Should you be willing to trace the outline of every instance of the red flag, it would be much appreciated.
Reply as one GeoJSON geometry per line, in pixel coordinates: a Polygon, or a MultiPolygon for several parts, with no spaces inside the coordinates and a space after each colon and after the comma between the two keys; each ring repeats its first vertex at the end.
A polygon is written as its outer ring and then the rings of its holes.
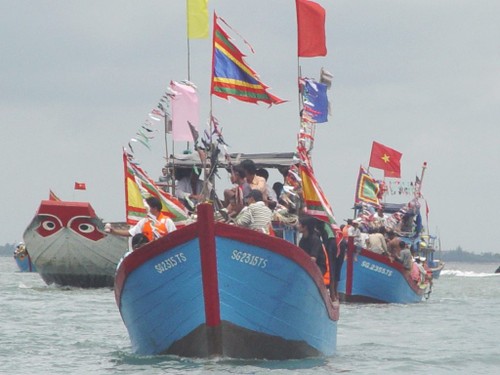
{"type": "Polygon", "coordinates": [[[369,165],[371,167],[380,169],[384,170],[385,177],[401,178],[401,169],[400,162],[402,155],[402,153],[374,141],[372,145],[372,148],[369,165]]]}
{"type": "Polygon", "coordinates": [[[49,200],[54,201],[61,201],[61,199],[51,190],[49,190],[49,200]]]}
{"type": "Polygon", "coordinates": [[[296,0],[298,39],[298,57],[307,57],[326,56],[327,52],[326,46],[325,25],[325,9],[315,2],[307,0],[296,0]]]}
{"type": "Polygon", "coordinates": [[[79,182],[75,182],[74,189],[77,190],[86,190],[86,184],[84,183],[79,182]]]}

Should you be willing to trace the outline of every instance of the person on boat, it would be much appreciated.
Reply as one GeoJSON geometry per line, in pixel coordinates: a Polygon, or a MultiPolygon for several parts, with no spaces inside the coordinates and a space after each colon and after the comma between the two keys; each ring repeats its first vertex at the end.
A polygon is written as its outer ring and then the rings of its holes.
{"type": "Polygon", "coordinates": [[[277,196],[275,192],[268,183],[269,176],[269,172],[265,169],[261,168],[256,170],[256,176],[259,176],[264,178],[266,182],[266,186],[267,204],[273,210],[276,206],[278,201],[277,196]]]}
{"type": "Polygon", "coordinates": [[[363,243],[363,237],[361,233],[361,231],[359,227],[361,222],[361,221],[360,217],[356,219],[352,220],[351,225],[348,230],[348,236],[353,238],[353,242],[355,250],[354,256],[354,260],[357,261],[357,256],[366,245],[364,244],[363,243]]]}
{"type": "Polygon", "coordinates": [[[332,276],[334,273],[334,266],[336,258],[338,254],[337,248],[336,235],[332,227],[329,223],[316,219],[316,228],[319,234],[323,244],[323,248],[326,252],[327,259],[327,270],[328,272],[324,274],[324,283],[330,291],[330,295],[334,301],[336,298],[336,293],[334,290],[332,276]]]}
{"type": "Polygon", "coordinates": [[[131,245],[132,243],[132,248],[134,251],[138,249],[149,242],[149,239],[142,233],[138,233],[132,237],[131,245]]]}
{"type": "Polygon", "coordinates": [[[168,182],[169,184],[170,177],[168,174],[168,169],[167,167],[163,167],[162,170],[162,174],[159,176],[158,180],[157,185],[160,186],[163,191],[168,192],[168,182]]]}
{"type": "Polygon", "coordinates": [[[203,191],[203,181],[199,177],[201,170],[197,168],[182,168],[177,171],[177,180],[175,188],[175,196],[180,199],[189,210],[193,210],[196,205],[203,200],[202,189],[203,191]]]}
{"type": "Polygon", "coordinates": [[[267,202],[268,196],[267,198],[267,193],[266,180],[262,177],[256,174],[257,169],[255,163],[250,159],[245,159],[240,164],[244,171],[246,175],[246,179],[250,186],[252,190],[256,189],[262,192],[264,202],[267,202]]]}
{"type": "Polygon", "coordinates": [[[18,258],[23,259],[27,254],[26,246],[24,242],[19,242],[14,252],[14,257],[18,258]]]}
{"type": "Polygon", "coordinates": [[[277,198],[277,200],[279,204],[283,204],[281,198],[280,198],[283,192],[283,190],[284,184],[278,181],[273,184],[272,189],[277,198]]]}
{"type": "Polygon", "coordinates": [[[316,228],[317,224],[316,223],[317,219],[307,215],[300,215],[297,227],[302,236],[299,242],[299,247],[305,251],[318,266],[324,278],[324,282],[330,279],[329,270],[327,266],[328,258],[327,252],[324,247],[316,228]]]}
{"type": "Polygon", "coordinates": [[[397,256],[396,261],[400,262],[403,266],[408,272],[411,272],[413,265],[413,258],[410,250],[407,245],[404,241],[400,241],[399,244],[399,255],[397,256]]]}
{"type": "Polygon", "coordinates": [[[342,224],[340,227],[340,231],[336,232],[336,241],[337,251],[336,256],[334,260],[333,273],[331,277],[333,281],[332,283],[332,287],[334,299],[338,299],[338,284],[340,280],[341,276],[341,271],[342,267],[345,257],[348,246],[347,241],[347,236],[348,235],[344,236],[344,227],[347,225],[342,224]]]}
{"type": "Polygon", "coordinates": [[[246,180],[246,176],[245,172],[241,166],[234,166],[231,171],[230,180],[234,185],[232,188],[224,190],[224,207],[226,208],[228,216],[232,218],[236,216],[243,208],[245,204],[244,199],[250,192],[251,190],[250,186],[246,180]]]}
{"type": "Polygon", "coordinates": [[[387,217],[384,213],[383,208],[381,205],[377,207],[377,211],[373,217],[373,226],[378,228],[379,227],[385,226],[387,217]]]}
{"type": "Polygon", "coordinates": [[[399,255],[400,247],[399,248],[400,239],[395,233],[393,230],[388,230],[386,234],[386,238],[388,253],[389,251],[389,256],[392,260],[396,259],[399,255]]]}
{"type": "Polygon", "coordinates": [[[417,284],[421,285],[430,282],[427,272],[423,266],[421,258],[417,256],[417,257],[414,258],[414,261],[412,265],[411,276],[412,280],[414,280],[417,284]]]}
{"type": "Polygon", "coordinates": [[[380,228],[370,228],[369,230],[368,243],[368,250],[378,254],[388,254],[387,244],[384,235],[380,232],[380,228]]]}
{"type": "Polygon", "coordinates": [[[141,233],[145,235],[149,241],[152,241],[168,234],[176,230],[176,227],[173,221],[161,212],[162,206],[161,201],[156,197],[152,196],[145,199],[148,207],[148,215],[142,219],[135,225],[129,229],[124,229],[114,228],[110,225],[106,225],[106,231],[112,234],[128,237],[134,237],[136,234],[141,233]]]}
{"type": "Polygon", "coordinates": [[[270,232],[273,213],[266,205],[263,200],[263,196],[261,191],[256,189],[252,189],[246,198],[247,206],[244,207],[235,219],[235,224],[241,226],[269,234],[270,232]]]}

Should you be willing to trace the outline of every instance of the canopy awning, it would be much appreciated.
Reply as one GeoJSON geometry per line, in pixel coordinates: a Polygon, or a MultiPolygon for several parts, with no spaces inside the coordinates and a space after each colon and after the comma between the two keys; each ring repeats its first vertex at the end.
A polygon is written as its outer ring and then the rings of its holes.
{"type": "MultiPolygon", "coordinates": [[[[257,168],[272,168],[289,167],[299,162],[298,158],[294,152],[276,152],[274,153],[234,153],[230,154],[230,161],[226,159],[223,155],[219,155],[218,160],[218,166],[221,168],[228,168],[230,164],[237,165],[246,159],[252,159],[257,168]]],[[[184,167],[202,167],[202,163],[198,153],[193,153],[189,154],[181,154],[171,155],[167,164],[167,167],[173,168],[184,167]]],[[[207,166],[210,166],[210,161],[207,159],[207,166]]]]}

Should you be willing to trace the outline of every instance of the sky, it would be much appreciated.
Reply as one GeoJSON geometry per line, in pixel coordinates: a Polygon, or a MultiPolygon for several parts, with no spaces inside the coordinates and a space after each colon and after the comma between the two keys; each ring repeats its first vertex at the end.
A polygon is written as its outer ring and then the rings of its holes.
{"type": "MultiPolygon", "coordinates": [[[[212,98],[212,112],[218,119],[231,152],[294,151],[299,127],[297,81],[299,66],[303,77],[318,78],[322,67],[333,74],[333,85],[328,94],[333,108],[328,123],[317,125],[313,157],[315,172],[339,223],[351,216],[359,165],[368,165],[373,140],[402,152],[402,181],[413,181],[421,172],[422,162],[427,162],[422,191],[429,208],[429,230],[440,235],[443,249],[461,248],[466,251],[500,253],[496,231],[500,226],[498,195],[500,160],[500,3],[496,0],[376,0],[315,0],[326,9],[327,57],[297,58],[295,1],[291,0],[209,0],[210,15],[214,10],[255,49],[253,55],[238,36],[226,29],[273,94],[289,101],[273,107],[212,98]]],[[[18,242],[42,200],[48,198],[50,189],[63,200],[88,201],[105,221],[121,221],[125,219],[122,149],[138,131],[167,88],[170,81],[188,79],[188,49],[184,0],[85,0],[0,1],[0,128],[2,135],[3,182],[0,186],[3,217],[0,233],[0,243],[18,242]],[[74,191],[75,181],[86,183],[86,191],[74,191]]],[[[211,38],[189,41],[189,78],[197,85],[201,104],[202,128],[209,117],[210,105],[211,38]]],[[[154,179],[160,175],[166,151],[164,133],[159,125],[150,148],[136,146],[136,159],[154,179]]],[[[182,151],[186,144],[177,144],[173,151],[182,151]]],[[[376,178],[382,178],[381,171],[371,169],[376,178]]],[[[223,175],[221,185],[228,182],[223,175]]]]}

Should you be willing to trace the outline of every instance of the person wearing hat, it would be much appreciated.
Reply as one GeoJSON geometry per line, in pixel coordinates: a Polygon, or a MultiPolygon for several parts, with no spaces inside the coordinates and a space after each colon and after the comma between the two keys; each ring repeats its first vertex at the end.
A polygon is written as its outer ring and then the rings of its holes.
{"type": "Polygon", "coordinates": [[[263,195],[261,191],[253,188],[249,193],[245,199],[248,205],[244,207],[235,219],[235,224],[265,233],[269,233],[272,219],[272,211],[266,205],[263,200],[263,195]]]}
{"type": "Polygon", "coordinates": [[[352,223],[348,230],[348,236],[353,238],[353,243],[355,248],[354,259],[356,262],[357,260],[357,256],[361,251],[363,247],[363,241],[361,232],[359,227],[361,222],[361,218],[357,218],[353,220],[352,219],[352,223]]]}

